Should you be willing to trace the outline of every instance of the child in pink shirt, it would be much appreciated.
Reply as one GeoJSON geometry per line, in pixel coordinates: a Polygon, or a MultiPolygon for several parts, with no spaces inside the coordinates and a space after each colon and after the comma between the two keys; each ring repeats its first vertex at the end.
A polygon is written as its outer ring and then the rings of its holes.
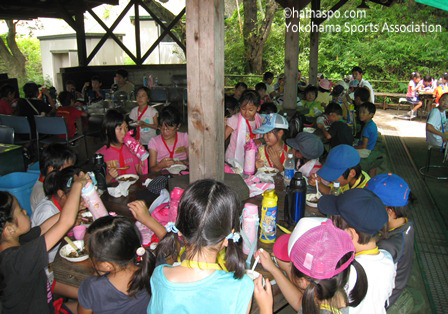
{"type": "Polygon", "coordinates": [[[175,164],[183,164],[188,165],[188,133],[177,132],[180,126],[180,114],[174,107],[169,106],[164,108],[163,108],[158,119],[158,123],[161,131],[161,134],[152,138],[149,142],[148,147],[150,154],[150,162],[149,166],[151,172],[157,172],[170,167],[175,164]]]}
{"type": "Polygon", "coordinates": [[[227,148],[225,156],[225,161],[229,163],[236,161],[242,166],[244,165],[244,145],[252,139],[254,140],[257,145],[261,144],[261,134],[254,134],[253,131],[261,126],[262,122],[261,116],[258,113],[260,106],[260,97],[257,92],[250,90],[246,90],[242,95],[240,99],[240,113],[234,115],[227,120],[225,131],[225,139],[231,136],[229,145],[227,148]]]}
{"type": "Polygon", "coordinates": [[[115,110],[109,110],[106,114],[103,123],[103,127],[105,130],[107,138],[107,144],[96,152],[102,154],[107,165],[107,171],[108,171],[106,179],[108,182],[112,181],[118,176],[126,174],[143,174],[142,169],[143,165],[139,158],[131,152],[127,146],[122,143],[125,135],[128,131],[128,127],[122,114],[115,110]]]}

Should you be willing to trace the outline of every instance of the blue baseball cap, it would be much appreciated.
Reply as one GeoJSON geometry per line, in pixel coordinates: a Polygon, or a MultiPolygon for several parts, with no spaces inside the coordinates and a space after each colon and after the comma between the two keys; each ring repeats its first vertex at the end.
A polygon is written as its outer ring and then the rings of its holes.
{"type": "Polygon", "coordinates": [[[391,173],[386,174],[381,174],[374,177],[370,179],[365,188],[375,193],[382,201],[385,206],[398,207],[407,205],[410,191],[408,184],[399,176],[391,173]]]}
{"type": "Polygon", "coordinates": [[[286,118],[279,114],[275,113],[270,113],[272,114],[262,114],[261,116],[263,120],[262,121],[262,125],[258,128],[253,131],[253,133],[258,134],[264,134],[270,132],[275,129],[288,129],[289,125],[288,120],[287,122],[286,118]]]}
{"type": "Polygon", "coordinates": [[[324,195],[319,199],[318,208],[321,213],[328,215],[339,215],[352,227],[357,231],[372,235],[376,234],[380,230],[381,230],[388,221],[388,215],[384,205],[380,198],[376,194],[369,190],[365,189],[351,189],[338,196],[330,195],[324,195]]]}
{"type": "Polygon", "coordinates": [[[358,152],[351,146],[345,144],[341,144],[331,149],[323,166],[317,173],[320,177],[327,181],[331,182],[335,181],[348,169],[357,166],[360,162],[360,157],[358,152]]]}

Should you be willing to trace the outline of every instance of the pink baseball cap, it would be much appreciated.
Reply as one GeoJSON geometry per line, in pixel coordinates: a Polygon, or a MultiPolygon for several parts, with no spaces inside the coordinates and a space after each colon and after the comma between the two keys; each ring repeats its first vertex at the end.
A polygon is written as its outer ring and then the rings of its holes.
{"type": "Polygon", "coordinates": [[[273,248],[273,252],[274,256],[278,259],[286,262],[290,262],[290,259],[288,253],[288,242],[291,236],[290,234],[284,234],[278,238],[274,244],[273,248]]]}
{"type": "Polygon", "coordinates": [[[296,268],[303,273],[308,276],[315,279],[329,279],[346,269],[351,263],[355,256],[355,248],[349,235],[344,231],[335,227],[332,222],[329,220],[311,229],[306,232],[297,240],[292,248],[290,255],[291,260],[296,268]],[[342,257],[349,253],[351,254],[348,260],[339,267],[338,264],[342,257]]]}

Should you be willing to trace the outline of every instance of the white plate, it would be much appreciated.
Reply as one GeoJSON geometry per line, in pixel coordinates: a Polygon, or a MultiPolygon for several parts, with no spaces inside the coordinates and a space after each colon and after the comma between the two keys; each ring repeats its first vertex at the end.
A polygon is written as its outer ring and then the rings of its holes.
{"type": "MultiPolygon", "coordinates": [[[[60,256],[67,260],[71,262],[80,262],[88,259],[90,255],[86,254],[80,257],[68,257],[69,254],[76,251],[68,244],[66,244],[61,248],[59,252],[60,256]]],[[[84,241],[82,240],[77,240],[72,242],[81,250],[84,248],[84,241]]]]}
{"type": "Polygon", "coordinates": [[[124,175],[119,176],[115,179],[120,183],[121,182],[128,182],[132,184],[134,184],[139,178],[139,176],[134,174],[126,174],[124,175]],[[136,180],[132,181],[120,181],[120,179],[124,179],[125,178],[133,178],[136,180]]]}
{"type": "Polygon", "coordinates": [[[138,125],[138,123],[136,122],[130,122],[129,125],[131,127],[137,127],[138,125]]]}
{"type": "Polygon", "coordinates": [[[262,172],[267,175],[274,176],[279,172],[279,170],[275,168],[271,167],[262,167],[258,169],[257,168],[257,172],[262,172]]]}
{"type": "MultiPolygon", "coordinates": [[[[93,217],[92,213],[88,210],[86,211],[81,213],[81,217],[84,218],[86,218],[92,220],[93,223],[93,217]]],[[[90,226],[91,222],[88,222],[84,220],[82,220],[81,224],[85,225],[86,226],[90,226]]]]}
{"type": "MultiPolygon", "coordinates": [[[[306,198],[306,203],[308,206],[316,208],[318,203],[316,202],[309,201],[312,199],[316,199],[316,194],[307,194],[306,196],[307,200],[306,198]]],[[[317,199],[318,201],[318,198],[317,199]]]]}
{"type": "Polygon", "coordinates": [[[305,127],[304,129],[303,127],[303,132],[309,133],[313,133],[317,130],[315,128],[309,127],[305,127]]]}
{"type": "Polygon", "coordinates": [[[166,170],[172,174],[178,174],[182,171],[187,169],[187,166],[182,164],[175,164],[170,167],[166,169],[166,170]]]}
{"type": "Polygon", "coordinates": [[[310,206],[311,207],[317,208],[318,203],[310,202],[311,201],[306,201],[306,205],[310,206]]]}

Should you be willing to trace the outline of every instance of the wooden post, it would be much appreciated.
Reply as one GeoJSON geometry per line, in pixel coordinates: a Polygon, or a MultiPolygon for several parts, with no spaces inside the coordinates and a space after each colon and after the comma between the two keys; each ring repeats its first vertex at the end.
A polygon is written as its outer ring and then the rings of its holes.
{"type": "MultiPolygon", "coordinates": [[[[283,101],[283,109],[296,109],[298,74],[299,32],[298,26],[300,21],[298,13],[286,19],[286,25],[290,26],[286,28],[285,37],[285,74],[286,80],[283,101]]],[[[287,4],[289,8],[299,11],[297,1],[292,0],[288,0],[287,4]]]]}
{"type": "Polygon", "coordinates": [[[84,15],[83,11],[78,11],[76,14],[75,18],[77,28],[76,29],[77,48],[78,54],[78,60],[79,66],[88,66],[87,59],[86,39],[85,34],[84,19],[84,15]]]}
{"type": "Polygon", "coordinates": [[[135,0],[134,4],[135,20],[134,19],[135,25],[135,36],[136,42],[135,40],[136,46],[136,59],[138,60],[137,65],[142,65],[141,54],[141,49],[140,30],[140,23],[139,6],[139,2],[135,0]]]}
{"type": "Polygon", "coordinates": [[[189,161],[190,165],[190,183],[200,179],[211,178],[223,181],[224,177],[224,0],[218,0],[204,1],[200,0],[187,0],[186,4],[187,80],[188,104],[189,161]]]}
{"type": "MultiPolygon", "coordinates": [[[[310,34],[310,50],[309,73],[309,84],[316,86],[317,82],[318,64],[318,57],[319,35],[319,31],[313,32],[313,30],[310,34]]],[[[320,9],[320,0],[312,0],[311,5],[313,11],[316,12],[320,9]]],[[[319,21],[313,18],[311,22],[318,26],[319,21]]]]}

